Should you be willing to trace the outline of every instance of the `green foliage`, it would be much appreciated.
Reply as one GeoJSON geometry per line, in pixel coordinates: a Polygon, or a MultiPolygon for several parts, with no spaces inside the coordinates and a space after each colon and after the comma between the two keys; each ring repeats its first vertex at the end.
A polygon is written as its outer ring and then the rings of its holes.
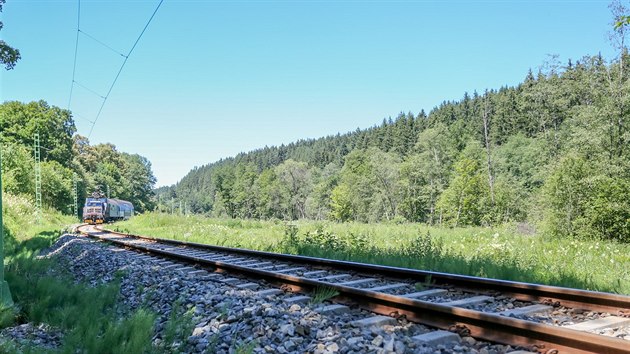
{"type": "Polygon", "coordinates": [[[17,307],[16,306],[4,307],[0,305],[0,328],[4,328],[12,326],[18,317],[19,316],[19,312],[17,307]]]}
{"type": "Polygon", "coordinates": [[[304,238],[304,243],[323,249],[337,249],[344,248],[345,244],[344,240],[334,233],[321,229],[317,229],[311,232],[307,231],[304,238]]]}
{"type": "Polygon", "coordinates": [[[545,221],[551,235],[559,236],[567,235],[571,236],[605,238],[612,238],[623,241],[630,241],[630,181],[626,178],[607,175],[596,169],[586,159],[576,156],[568,156],[562,160],[545,184],[544,193],[546,204],[545,221]]]}
{"type": "MultiPolygon", "coordinates": [[[[16,63],[21,57],[19,50],[9,46],[4,40],[0,40],[0,64],[4,65],[6,70],[10,70],[13,69],[16,63]]],[[[2,10],[2,8],[6,0],[0,0],[0,13],[2,10]]],[[[3,24],[0,20],[0,30],[3,26],[3,24]]]]}
{"type": "Polygon", "coordinates": [[[403,247],[403,253],[411,257],[425,258],[432,257],[439,258],[443,255],[444,249],[442,240],[440,239],[435,240],[428,231],[424,236],[421,235],[414,239],[407,245],[403,247]]]}
{"type": "Polygon", "coordinates": [[[4,141],[18,144],[32,148],[33,144],[33,135],[39,132],[42,145],[46,148],[41,151],[41,157],[43,161],[51,160],[56,161],[64,167],[69,167],[73,157],[73,134],[77,131],[69,111],[53,106],[49,106],[45,101],[31,102],[26,104],[11,100],[0,105],[0,129],[4,141]]]}
{"type": "Polygon", "coordinates": [[[248,342],[241,342],[232,346],[234,348],[233,351],[236,354],[250,354],[254,353],[254,349],[255,349],[257,345],[257,341],[252,341],[248,342]]]}
{"type": "Polygon", "coordinates": [[[33,194],[35,189],[34,184],[34,179],[33,175],[34,165],[31,153],[26,146],[21,145],[14,143],[2,144],[2,178],[3,188],[6,192],[14,195],[33,194]]]}
{"type": "Polygon", "coordinates": [[[119,152],[113,144],[99,144],[91,147],[86,139],[80,136],[75,136],[75,150],[77,154],[75,158],[76,165],[78,165],[84,188],[84,195],[89,194],[93,191],[99,189],[105,193],[110,188],[110,197],[127,200],[133,203],[136,210],[142,212],[153,209],[155,205],[154,197],[152,189],[156,181],[151,170],[151,163],[145,158],[139,155],[119,152]]]}
{"type": "Polygon", "coordinates": [[[331,202],[330,206],[331,210],[330,214],[332,219],[334,220],[343,222],[351,220],[353,214],[353,210],[351,202],[350,192],[350,188],[345,184],[340,184],[333,189],[331,195],[331,202]]]}
{"type": "Polygon", "coordinates": [[[482,151],[480,146],[476,143],[472,141],[466,148],[454,165],[454,177],[449,186],[442,194],[437,204],[437,208],[440,212],[443,221],[448,224],[456,227],[463,225],[481,225],[487,208],[487,197],[489,193],[489,189],[487,183],[485,182],[482,167],[482,151]]]}
{"type": "MultiPolygon", "coordinates": [[[[156,315],[144,308],[129,313],[125,306],[119,306],[120,280],[125,272],[117,272],[115,282],[94,287],[74,282],[54,259],[36,258],[40,250],[49,247],[60,234],[61,227],[70,223],[72,219],[53,210],[46,210],[42,224],[34,224],[31,203],[23,197],[4,194],[4,205],[6,278],[16,303],[14,307],[0,309],[0,328],[27,322],[47,324],[63,332],[62,347],[53,352],[70,353],[136,353],[173,352],[174,343],[184,343],[192,331],[192,312],[184,312],[175,304],[165,326],[165,331],[160,346],[154,347],[152,343],[156,315]]],[[[13,342],[2,342],[2,351],[21,353],[42,353],[44,349],[13,342]]]]}
{"type": "Polygon", "coordinates": [[[594,190],[587,207],[585,211],[587,223],[586,231],[582,231],[582,235],[595,235],[600,238],[611,238],[626,242],[630,242],[630,180],[605,176],[598,176],[594,182],[594,190]]]}
{"type": "Polygon", "coordinates": [[[151,340],[155,315],[140,310],[123,319],[116,319],[114,307],[119,289],[118,283],[93,287],[82,285],[70,285],[72,281],[63,277],[46,275],[46,271],[55,265],[50,261],[34,259],[34,255],[28,246],[23,245],[10,256],[6,276],[19,310],[18,318],[23,318],[36,323],[46,323],[65,330],[63,352],[71,353],[81,349],[91,353],[148,352],[151,347],[151,340]]]}
{"type": "Polygon", "coordinates": [[[71,212],[71,206],[74,201],[72,191],[73,186],[72,181],[73,176],[71,170],[62,166],[62,165],[55,161],[46,161],[41,164],[42,180],[42,190],[45,191],[42,195],[42,200],[44,204],[52,207],[60,211],[70,214],[71,212]]]}
{"type": "MultiPolygon", "coordinates": [[[[267,147],[194,169],[176,186],[159,190],[166,200],[183,200],[196,212],[220,216],[288,220],[308,218],[319,220],[374,222],[407,220],[455,227],[495,225],[507,222],[545,223],[540,229],[552,235],[585,235],[626,240],[627,206],[624,200],[630,175],[626,171],[630,170],[630,81],[627,74],[630,70],[630,57],[620,41],[628,28],[624,25],[616,28],[613,34],[618,45],[619,58],[608,63],[600,56],[588,56],[562,65],[554,55],[536,72],[529,71],[521,84],[487,91],[482,95],[465,93],[460,100],[444,102],[429,113],[402,113],[370,128],[276,147],[267,147]],[[564,187],[559,170],[570,168],[563,161],[572,156],[585,160],[596,176],[568,180],[564,187]],[[572,197],[567,185],[589,188],[572,197]],[[578,205],[570,204],[577,197],[578,205]]],[[[611,8],[617,21],[623,21],[628,11],[617,2],[611,8]]]]}
{"type": "Polygon", "coordinates": [[[297,225],[288,223],[285,225],[283,241],[289,248],[292,245],[296,244],[298,240],[298,235],[299,229],[297,225]]]}
{"type": "Polygon", "coordinates": [[[312,292],[311,297],[310,304],[320,304],[340,294],[339,293],[339,292],[332,288],[328,287],[318,287],[312,292]]]}
{"type": "Polygon", "coordinates": [[[285,161],[274,169],[280,182],[280,186],[284,189],[283,194],[286,195],[288,207],[288,217],[292,220],[306,217],[306,200],[310,192],[311,186],[311,173],[306,163],[295,161],[291,159],[285,161]]]}
{"type": "Polygon", "coordinates": [[[261,172],[255,183],[257,195],[257,209],[260,216],[264,218],[273,218],[284,219],[283,214],[287,208],[286,201],[286,196],[282,188],[280,180],[274,170],[270,169],[267,169],[261,172]]]}
{"type": "Polygon", "coordinates": [[[113,144],[101,144],[91,147],[86,138],[75,134],[76,128],[70,112],[48,104],[44,101],[25,103],[15,102],[0,103],[0,138],[2,157],[3,190],[14,195],[34,196],[35,192],[34,180],[33,135],[39,133],[41,142],[42,194],[43,204],[69,214],[73,203],[73,173],[77,173],[81,181],[78,185],[79,204],[86,195],[99,188],[105,191],[109,185],[112,197],[131,201],[139,212],[153,209],[155,205],[154,196],[152,189],[155,183],[150,162],[142,156],[118,152],[113,144]]]}
{"type": "Polygon", "coordinates": [[[192,319],[192,311],[185,312],[182,316],[182,309],[180,301],[176,300],[171,309],[168,320],[164,329],[162,340],[162,345],[161,350],[165,352],[171,352],[174,348],[168,346],[174,343],[183,343],[193,330],[194,326],[192,319]]]}
{"type": "Polygon", "coordinates": [[[451,228],[413,223],[375,223],[369,224],[354,222],[341,223],[324,221],[297,221],[288,229],[285,223],[275,221],[241,220],[237,223],[224,219],[207,218],[199,216],[182,216],[153,213],[139,216],[121,224],[134,233],[218,245],[246,247],[252,249],[405,267],[554,285],[630,294],[630,281],[627,273],[630,268],[630,244],[606,240],[567,238],[553,238],[544,234],[527,232],[520,234],[520,224],[509,224],[498,227],[479,227],[451,228]],[[334,243],[336,248],[329,248],[329,243],[334,243]]]}

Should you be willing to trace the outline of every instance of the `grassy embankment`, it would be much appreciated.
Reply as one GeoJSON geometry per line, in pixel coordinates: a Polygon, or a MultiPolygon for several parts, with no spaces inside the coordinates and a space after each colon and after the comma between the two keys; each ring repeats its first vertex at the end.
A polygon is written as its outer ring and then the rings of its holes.
{"type": "MultiPolygon", "coordinates": [[[[41,249],[51,246],[65,228],[77,220],[49,210],[44,213],[42,223],[38,225],[34,222],[32,203],[22,198],[4,195],[5,253],[5,277],[9,284],[15,306],[11,308],[0,308],[0,329],[18,324],[30,322],[36,326],[42,323],[49,325],[63,333],[62,347],[53,352],[72,353],[132,353],[165,351],[165,348],[152,348],[151,339],[154,334],[155,315],[148,311],[141,309],[122,318],[117,315],[116,307],[120,284],[118,280],[110,284],[93,287],[75,283],[62,269],[57,268],[53,276],[50,270],[57,266],[53,260],[35,258],[41,249]]],[[[48,352],[45,348],[32,346],[28,343],[18,343],[0,339],[0,352],[14,352],[37,353],[48,352]]]]}
{"type": "Polygon", "coordinates": [[[211,219],[199,216],[184,216],[150,213],[110,227],[123,231],[152,236],[212,244],[347,260],[512,280],[548,284],[624,294],[630,294],[630,245],[607,241],[548,238],[541,234],[527,235],[518,233],[515,227],[510,225],[494,228],[471,227],[454,229],[431,227],[420,224],[372,224],[301,221],[289,224],[282,222],[247,220],[211,219]]]}

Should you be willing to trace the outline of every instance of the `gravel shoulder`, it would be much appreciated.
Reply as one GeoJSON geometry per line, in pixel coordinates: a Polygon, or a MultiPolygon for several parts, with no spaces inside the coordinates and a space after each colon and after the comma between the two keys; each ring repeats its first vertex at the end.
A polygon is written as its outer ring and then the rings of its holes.
{"type": "MultiPolygon", "coordinates": [[[[56,259],[57,268],[49,270],[51,274],[69,273],[74,281],[94,286],[120,279],[121,285],[116,310],[121,318],[140,308],[145,308],[157,315],[152,343],[156,351],[196,353],[212,352],[221,353],[448,353],[509,353],[517,348],[478,341],[461,333],[451,341],[437,342],[422,342],[413,338],[434,331],[424,326],[408,322],[403,318],[389,321],[386,325],[370,326],[360,325],[358,321],[375,316],[371,313],[358,309],[351,309],[337,313],[326,311],[322,306],[331,304],[294,303],[287,300],[297,294],[287,293],[263,296],[257,292],[273,288],[261,281],[255,289],[238,288],[227,274],[208,273],[160,259],[121,249],[74,235],[62,235],[51,248],[43,251],[39,257],[56,259]]],[[[0,338],[31,341],[35,345],[54,350],[60,346],[64,334],[41,324],[28,324],[2,330],[0,338]]],[[[251,279],[239,279],[241,283],[253,282],[251,279]]]]}

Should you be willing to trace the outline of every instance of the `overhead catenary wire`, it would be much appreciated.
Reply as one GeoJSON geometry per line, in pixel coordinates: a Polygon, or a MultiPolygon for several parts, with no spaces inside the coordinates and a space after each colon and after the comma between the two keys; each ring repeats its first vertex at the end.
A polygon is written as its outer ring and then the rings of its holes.
{"type": "Polygon", "coordinates": [[[92,125],[90,131],[88,135],[88,140],[93,132],[94,127],[100,116],[102,112],[103,108],[117,81],[121,73],[129,58],[151,22],[162,4],[164,0],[160,0],[154,11],[136,40],[126,56],[108,91],[104,98],[92,125]]]}
{"type": "Polygon", "coordinates": [[[81,87],[99,97],[103,99],[106,98],[97,92],[91,89],[86,86],[75,80],[74,83],[75,84],[81,87]]]}
{"type": "Polygon", "coordinates": [[[77,117],[90,123],[93,123],[93,121],[88,119],[82,115],[75,112],[73,112],[73,116],[77,117]]]}
{"type": "Polygon", "coordinates": [[[84,31],[80,28],[81,20],[81,0],[78,0],[77,13],[77,31],[75,43],[75,50],[73,64],[73,70],[67,110],[70,110],[73,94],[75,84],[103,99],[94,120],[90,120],[84,117],[81,118],[91,123],[90,131],[87,137],[89,138],[93,131],[94,127],[100,116],[104,107],[104,106],[129,58],[150,24],[161,6],[164,0],[160,0],[156,7],[129,51],[126,55],[120,52],[98,39],[84,31]],[[79,40],[80,34],[82,34],[124,58],[124,59],[116,75],[105,96],[76,81],[76,72],[79,40]]]}
{"type": "Polygon", "coordinates": [[[127,56],[103,42],[91,35],[84,31],[79,29],[79,32],[106,48],[119,55],[123,57],[127,57],[127,56]]]}
{"type": "Polygon", "coordinates": [[[69,98],[68,105],[67,109],[69,110],[70,108],[72,97],[75,80],[76,68],[77,60],[78,48],[80,29],[80,0],[78,0],[77,22],[77,31],[75,45],[74,60],[72,77],[70,93],[69,98]]]}

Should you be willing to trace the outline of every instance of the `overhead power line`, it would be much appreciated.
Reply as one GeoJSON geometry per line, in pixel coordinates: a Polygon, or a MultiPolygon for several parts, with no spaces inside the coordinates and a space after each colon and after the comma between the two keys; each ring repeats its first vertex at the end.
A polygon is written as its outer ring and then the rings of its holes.
{"type": "Polygon", "coordinates": [[[75,80],[74,83],[75,84],[81,87],[97,96],[103,99],[106,98],[97,92],[80,83],[75,80]]]}
{"type": "Polygon", "coordinates": [[[79,114],[75,112],[73,112],[73,116],[76,117],[77,117],[90,123],[93,123],[93,121],[88,119],[80,114],[79,114]]]}
{"type": "Polygon", "coordinates": [[[103,42],[99,40],[93,36],[84,31],[79,29],[79,32],[86,36],[87,37],[100,44],[104,47],[119,55],[123,57],[127,57],[125,55],[115,49],[103,42]]]}
{"type": "Polygon", "coordinates": [[[90,120],[83,117],[82,118],[92,123],[89,131],[88,138],[90,138],[96,123],[101,115],[103,108],[130,56],[134,50],[161,6],[164,0],[160,0],[144,27],[131,48],[126,55],[120,52],[86,32],[81,30],[80,26],[81,22],[81,0],[78,0],[77,15],[77,32],[75,44],[75,48],[72,79],[68,105],[68,111],[72,101],[73,91],[75,84],[83,88],[101,98],[102,100],[101,104],[94,120],[90,120]],[[80,83],[75,80],[76,76],[76,71],[78,52],[79,36],[81,33],[96,42],[124,58],[124,59],[116,75],[105,96],[103,96],[97,92],[80,83]]]}
{"type": "Polygon", "coordinates": [[[71,84],[70,95],[69,94],[68,109],[69,111],[72,98],[73,90],[75,81],[76,67],[78,50],[78,46],[80,29],[80,0],[78,0],[77,22],[77,31],[75,45],[74,62],[73,67],[73,71],[71,84]]]}
{"type": "Polygon", "coordinates": [[[102,103],[91,127],[90,131],[88,135],[88,140],[93,132],[94,127],[100,116],[103,108],[109,96],[119,77],[131,54],[135,48],[145,32],[152,20],[162,4],[164,0],[160,0],[154,11],[141,32],[130,50],[126,56],[107,93],[102,103]]]}

